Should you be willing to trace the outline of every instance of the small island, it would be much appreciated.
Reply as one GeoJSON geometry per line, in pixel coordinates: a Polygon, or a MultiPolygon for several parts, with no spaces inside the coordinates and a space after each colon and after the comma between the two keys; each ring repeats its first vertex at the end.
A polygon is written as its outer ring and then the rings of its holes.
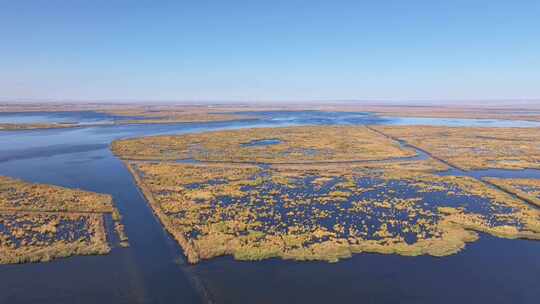
{"type": "Polygon", "coordinates": [[[107,239],[107,232],[105,228],[105,216],[109,216],[114,223],[120,246],[128,246],[128,240],[123,227],[120,214],[113,204],[112,197],[108,195],[50,185],[30,183],[8,177],[0,176],[0,264],[6,264],[36,262],[46,262],[54,259],[76,255],[88,255],[105,254],[110,252],[111,248],[107,239]]]}

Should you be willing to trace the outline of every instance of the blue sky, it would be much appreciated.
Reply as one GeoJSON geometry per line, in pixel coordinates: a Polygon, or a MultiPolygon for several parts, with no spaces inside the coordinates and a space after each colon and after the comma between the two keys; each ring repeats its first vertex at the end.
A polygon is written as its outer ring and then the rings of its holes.
{"type": "Polygon", "coordinates": [[[358,99],[481,99],[540,98],[540,1],[477,1],[473,0],[421,1],[256,1],[124,1],[106,0],[26,1],[0,0],[0,98],[105,100],[313,100],[358,99]]]}

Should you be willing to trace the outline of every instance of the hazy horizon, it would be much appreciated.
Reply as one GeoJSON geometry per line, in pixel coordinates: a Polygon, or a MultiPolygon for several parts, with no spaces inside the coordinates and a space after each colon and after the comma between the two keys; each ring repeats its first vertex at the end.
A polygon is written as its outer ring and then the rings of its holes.
{"type": "Polygon", "coordinates": [[[34,104],[42,104],[61,105],[65,104],[96,105],[113,105],[117,104],[134,105],[181,105],[192,106],[221,105],[274,106],[278,107],[283,106],[359,106],[403,106],[434,107],[441,106],[450,107],[454,106],[459,107],[513,107],[517,106],[526,107],[540,107],[540,99],[533,99],[477,100],[244,100],[190,100],[127,100],[123,99],[113,100],[73,100],[69,99],[65,100],[55,99],[48,100],[44,99],[4,99],[0,98],[0,104],[11,104],[15,105],[34,104]]]}

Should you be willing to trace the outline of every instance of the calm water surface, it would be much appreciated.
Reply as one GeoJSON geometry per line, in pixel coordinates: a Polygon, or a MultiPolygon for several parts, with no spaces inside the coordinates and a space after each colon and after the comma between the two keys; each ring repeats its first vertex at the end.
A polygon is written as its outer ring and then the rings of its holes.
{"type": "MultiPolygon", "coordinates": [[[[218,258],[195,265],[186,265],[180,249],[159,224],[136,187],[130,174],[108,148],[113,139],[160,134],[176,134],[251,127],[333,124],[403,124],[403,119],[382,118],[366,113],[322,113],[309,111],[300,113],[288,112],[260,112],[260,121],[165,125],[132,125],[91,127],[74,129],[0,132],[0,174],[32,181],[112,194],[122,214],[131,247],[126,249],[116,248],[107,256],[75,257],[54,261],[50,263],[0,266],[0,303],[300,303],[528,303],[537,303],[540,296],[537,280],[540,275],[540,242],[499,239],[484,235],[479,242],[468,245],[466,251],[446,258],[420,257],[413,258],[387,255],[361,254],[335,264],[314,262],[308,263],[274,260],[258,262],[238,262],[228,257],[218,258]]],[[[539,177],[537,170],[529,171],[497,172],[472,172],[481,175],[497,174],[505,176],[539,177]]],[[[480,120],[465,120],[462,125],[494,125],[480,120]]],[[[525,126],[519,121],[512,126],[525,126]]],[[[423,118],[420,124],[427,124],[423,118]]]]}
{"type": "Polygon", "coordinates": [[[132,117],[122,116],[117,116],[109,114],[90,111],[70,111],[66,112],[26,112],[22,113],[12,112],[0,113],[0,123],[78,123],[82,125],[89,124],[103,124],[112,123],[117,120],[132,119],[132,117]]]}

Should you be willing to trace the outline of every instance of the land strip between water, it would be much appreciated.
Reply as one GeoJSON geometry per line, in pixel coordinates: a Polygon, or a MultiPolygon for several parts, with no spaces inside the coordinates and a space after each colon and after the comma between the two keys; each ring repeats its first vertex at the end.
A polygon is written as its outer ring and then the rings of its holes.
{"type": "Polygon", "coordinates": [[[512,196],[520,200],[524,203],[532,207],[536,208],[540,207],[540,204],[535,200],[519,194],[507,188],[493,182],[488,179],[490,178],[477,178],[468,170],[463,169],[456,165],[450,162],[438,157],[434,156],[430,152],[425,150],[406,141],[392,136],[376,129],[371,128],[370,126],[365,126],[368,128],[382,135],[392,139],[398,142],[401,142],[414,149],[421,152],[438,161],[444,164],[463,175],[468,176],[477,180],[493,188],[495,188],[512,196]]]}

